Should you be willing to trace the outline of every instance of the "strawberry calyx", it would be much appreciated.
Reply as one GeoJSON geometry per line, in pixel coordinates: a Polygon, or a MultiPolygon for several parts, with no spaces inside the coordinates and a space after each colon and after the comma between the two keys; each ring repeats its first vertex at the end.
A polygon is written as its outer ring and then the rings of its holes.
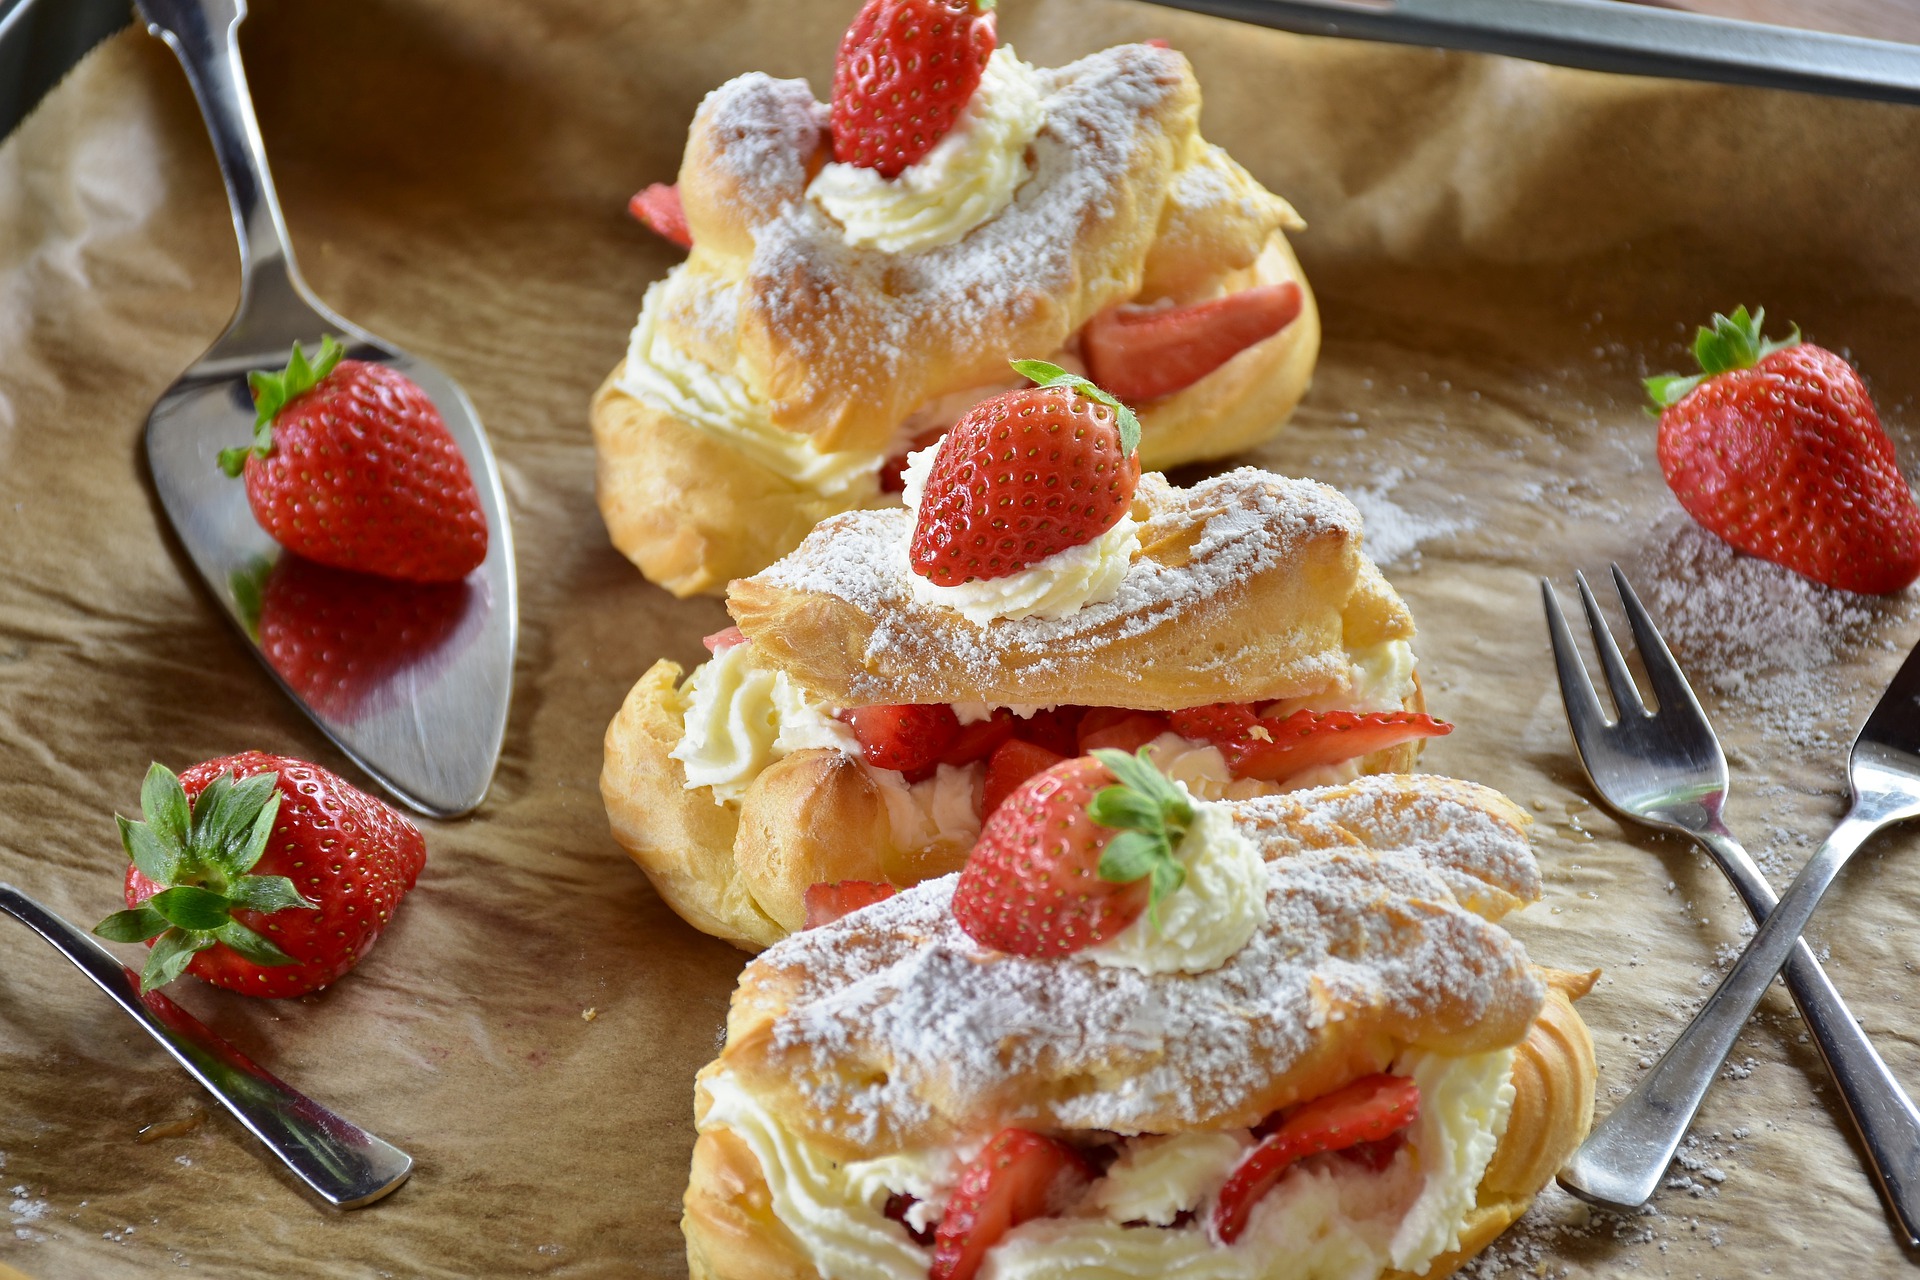
{"type": "Polygon", "coordinates": [[[197,953],[220,943],[259,966],[279,966],[296,962],[270,940],[233,917],[235,909],[267,913],[293,908],[318,909],[318,905],[302,896],[288,877],[248,875],[265,852],[279,810],[278,773],[263,772],[238,781],[228,772],[210,782],[195,801],[189,801],[179,776],[155,762],[142,783],[142,822],[116,817],[122,843],[137,871],[162,889],[132,908],[111,914],[94,927],[94,934],[114,941],[154,943],[140,980],[143,994],[176,979],[197,953]]]}
{"type": "Polygon", "coordinates": [[[251,445],[221,450],[217,464],[228,477],[240,477],[249,455],[265,459],[271,449],[273,420],[286,405],[315,386],[330,373],[344,356],[345,348],[331,335],[323,335],[318,355],[310,362],[297,341],[293,343],[288,365],[278,373],[261,370],[249,371],[248,384],[255,398],[256,414],[255,433],[251,445]]]}
{"type": "Polygon", "coordinates": [[[1771,354],[1799,344],[1802,338],[1796,324],[1787,339],[1767,340],[1763,334],[1765,308],[1758,308],[1750,315],[1743,305],[1729,315],[1714,313],[1710,325],[1698,328],[1692,350],[1701,372],[1694,375],[1665,374],[1643,379],[1653,403],[1653,415],[1677,403],[1707,379],[1726,372],[1752,367],[1771,354]]]}
{"type": "Polygon", "coordinates": [[[1123,457],[1131,456],[1137,448],[1141,437],[1141,428],[1138,418],[1128,406],[1090,380],[1045,361],[1033,359],[1010,360],[1011,367],[1018,373],[1042,388],[1061,386],[1069,388],[1111,409],[1114,413],[1120,436],[1123,457]]]}
{"type": "Polygon", "coordinates": [[[1194,820],[1193,805],[1185,792],[1156,768],[1144,747],[1132,755],[1113,748],[1096,749],[1088,753],[1118,779],[1118,784],[1100,789],[1089,802],[1087,812],[1095,823],[1119,830],[1101,851],[1096,874],[1109,883],[1130,884],[1145,878],[1149,880],[1148,916],[1157,926],[1159,905],[1185,882],[1186,870],[1174,853],[1194,820]]]}

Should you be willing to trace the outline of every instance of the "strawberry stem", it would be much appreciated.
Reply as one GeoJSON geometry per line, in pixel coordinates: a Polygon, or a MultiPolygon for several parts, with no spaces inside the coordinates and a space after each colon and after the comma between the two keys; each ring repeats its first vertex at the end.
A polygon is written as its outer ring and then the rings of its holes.
{"type": "Polygon", "coordinates": [[[1791,336],[1782,340],[1768,340],[1763,337],[1764,308],[1758,308],[1750,315],[1743,305],[1729,315],[1714,313],[1710,325],[1698,328],[1692,351],[1702,372],[1691,376],[1669,374],[1646,378],[1644,383],[1655,406],[1653,413],[1677,403],[1708,378],[1725,372],[1752,367],[1768,355],[1799,343],[1802,337],[1796,324],[1792,326],[1791,336]]]}
{"type": "Polygon", "coordinates": [[[1041,360],[1024,359],[1009,362],[1013,369],[1040,387],[1065,386],[1115,411],[1124,456],[1130,456],[1138,446],[1141,434],[1140,423],[1132,410],[1118,399],[1086,378],[1041,360]]]}
{"type": "Polygon", "coordinates": [[[1120,781],[1096,793],[1087,807],[1089,816],[1097,823],[1120,830],[1104,848],[1096,871],[1101,879],[1126,885],[1150,876],[1149,916],[1157,928],[1159,905],[1184,883],[1186,870],[1175,854],[1194,819],[1192,803],[1185,791],[1159,771],[1143,746],[1135,756],[1110,747],[1089,752],[1120,781]]]}
{"type": "Polygon", "coordinates": [[[316,385],[330,373],[344,355],[344,347],[332,335],[323,335],[318,355],[310,363],[298,341],[293,343],[288,365],[278,373],[259,370],[248,372],[248,383],[255,397],[256,411],[255,435],[250,445],[222,450],[218,456],[218,465],[228,477],[239,477],[249,455],[266,458],[272,443],[271,425],[275,417],[287,404],[316,385]]]}

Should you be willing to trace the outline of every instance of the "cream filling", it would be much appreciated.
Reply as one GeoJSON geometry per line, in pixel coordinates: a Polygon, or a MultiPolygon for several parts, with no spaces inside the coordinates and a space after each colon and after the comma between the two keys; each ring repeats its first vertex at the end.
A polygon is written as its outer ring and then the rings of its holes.
{"type": "Polygon", "coordinates": [[[1264,861],[1249,841],[1237,832],[1225,807],[1204,802],[1195,804],[1193,821],[1174,854],[1187,871],[1182,885],[1160,903],[1157,912],[1145,913],[1113,937],[1079,953],[1100,966],[1131,968],[1146,974],[1205,972],[1218,967],[1240,950],[1267,919],[1267,879],[1264,861]]]}
{"type": "Polygon", "coordinates": [[[877,783],[888,813],[891,837],[896,848],[912,852],[938,843],[971,847],[983,823],[978,811],[979,790],[985,766],[977,762],[963,766],[938,765],[934,776],[909,784],[900,772],[867,766],[869,774],[877,783]]]}
{"type": "MultiPolygon", "coordinates": [[[[1010,575],[949,586],[936,585],[907,566],[906,575],[913,596],[923,603],[955,610],[979,627],[995,621],[1035,617],[1057,620],[1086,606],[1110,601],[1117,593],[1139,546],[1138,523],[1124,513],[1119,521],[1093,541],[1062,550],[1010,575]]],[[[940,443],[910,454],[904,478],[903,501],[916,514],[940,443]]],[[[903,541],[898,553],[905,559],[908,547],[903,541]]]]}
{"type": "Polygon", "coordinates": [[[716,803],[738,802],[751,782],[769,765],[793,752],[809,748],[833,748],[857,755],[858,743],[850,728],[832,717],[825,705],[795,685],[784,672],[768,671],[751,663],[751,644],[735,644],[696,668],[679,691],[684,727],[681,739],[669,755],[682,762],[686,789],[711,788],[716,803]]]}
{"type": "Polygon", "coordinates": [[[826,165],[808,187],[807,195],[840,225],[849,243],[897,254],[952,244],[1005,209],[1029,174],[1025,151],[1046,120],[1040,76],[1003,44],[991,54],[977,89],[951,130],[918,161],[890,180],[871,169],[837,162],[826,165]]]}
{"type": "MultiPolygon", "coordinates": [[[[1030,1221],[1012,1230],[986,1255],[980,1280],[1160,1280],[1352,1280],[1395,1268],[1416,1272],[1453,1247],[1511,1111],[1511,1048],[1462,1058],[1408,1050],[1392,1069],[1418,1082],[1422,1106],[1405,1144],[1386,1168],[1377,1172],[1336,1155],[1312,1158],[1290,1169],[1253,1210],[1246,1233],[1232,1246],[1220,1245],[1199,1222],[1179,1228],[1127,1227],[1126,1222],[1171,1222],[1184,1211],[1206,1220],[1216,1193],[1253,1142],[1246,1130],[1128,1138],[1118,1159],[1068,1216],[1030,1221]]],[[[882,1212],[891,1193],[904,1192],[922,1201],[911,1213],[919,1229],[935,1221],[978,1142],[956,1151],[900,1153],[864,1161],[836,1162],[795,1134],[725,1072],[706,1083],[712,1103],[700,1129],[727,1129],[748,1146],[760,1164],[776,1217],[793,1233],[818,1273],[842,1280],[924,1280],[932,1255],[882,1212]]]]}
{"type": "Polygon", "coordinates": [[[648,288],[617,385],[629,395],[733,446],[752,460],[799,485],[827,495],[855,489],[877,492],[877,475],[885,454],[860,450],[824,452],[815,448],[809,436],[773,425],[765,403],[737,375],[716,369],[680,349],[660,327],[659,317],[668,307],[684,270],[678,267],[648,288]]]}

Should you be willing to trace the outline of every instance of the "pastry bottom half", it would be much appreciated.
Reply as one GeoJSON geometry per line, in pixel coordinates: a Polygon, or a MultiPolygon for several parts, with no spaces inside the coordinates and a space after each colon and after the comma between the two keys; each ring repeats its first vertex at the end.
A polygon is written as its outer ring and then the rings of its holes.
{"type": "MultiPolygon", "coordinates": [[[[597,460],[596,493],[613,544],[649,578],[678,596],[721,593],[731,579],[755,574],[794,549],[817,523],[834,514],[863,507],[897,505],[897,498],[860,485],[829,495],[798,484],[717,437],[629,395],[617,385],[625,363],[612,371],[593,397],[590,410],[597,460]]],[[[1228,282],[1233,289],[1296,281],[1304,292],[1302,312],[1286,329],[1246,349],[1192,386],[1137,407],[1142,423],[1142,470],[1159,470],[1240,453],[1276,433],[1305,394],[1318,353],[1321,329],[1315,303],[1289,243],[1277,231],[1253,265],[1228,282]]]]}
{"type": "MultiPolygon", "coordinates": [[[[1586,1136],[1592,1120],[1596,1075],[1592,1038],[1572,1003],[1586,994],[1598,975],[1541,970],[1550,990],[1538,1016],[1515,1054],[1511,1077],[1515,1093],[1506,1128],[1482,1176],[1475,1203],[1460,1226],[1458,1247],[1432,1259],[1418,1280],[1444,1280],[1490,1244],[1526,1211],[1533,1199],[1586,1136]]],[[[682,1222],[692,1280],[826,1280],[810,1262],[798,1238],[778,1220],[761,1166],[745,1142],[724,1128],[702,1132],[695,1145],[682,1222]]],[[[1383,1280],[1416,1280],[1411,1272],[1383,1271],[1383,1280]]]]}

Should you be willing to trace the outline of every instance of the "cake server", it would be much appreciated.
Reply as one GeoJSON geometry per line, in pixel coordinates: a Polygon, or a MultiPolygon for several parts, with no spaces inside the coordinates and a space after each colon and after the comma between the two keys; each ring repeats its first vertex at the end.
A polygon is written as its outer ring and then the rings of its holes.
{"type": "Polygon", "coordinates": [[[1712,81],[1920,105],[1920,46],[1764,24],[1605,0],[1153,0],[1164,6],[1307,34],[1368,39],[1504,55],[1591,70],[1712,81]]]}
{"type": "Polygon", "coordinates": [[[371,1204],[395,1190],[410,1177],[413,1161],[406,1153],[356,1126],[266,1072],[159,991],[140,994],[140,976],[79,929],[11,885],[0,883],[0,913],[13,916],[50,943],[100,988],[304,1184],[334,1208],[351,1209],[371,1204]]]}
{"type": "Polygon", "coordinates": [[[146,424],[146,453],[160,503],[197,571],[274,677],[339,747],[400,802],[429,816],[453,817],[477,807],[486,792],[503,742],[517,631],[517,600],[512,538],[497,466],[479,419],[462,389],[438,368],[336,315],[312,294],[297,269],[249,97],[236,39],[245,0],[139,0],[139,13],[180,59],[204,115],[229,195],[243,266],[239,304],[223,335],[161,395],[146,424]],[[312,568],[280,551],[251,515],[243,483],[223,475],[215,461],[220,450],[249,441],[254,415],[247,373],[284,366],[295,341],[312,351],[327,333],[340,339],[351,358],[388,364],[417,382],[439,408],[472,473],[489,528],[487,560],[461,585],[420,589],[312,568]],[[301,603],[329,620],[354,620],[351,673],[343,680],[282,655],[276,660],[259,642],[262,612],[301,603]]]}
{"type": "MultiPolygon", "coordinates": [[[[1721,1065],[1772,982],[1792,956],[1828,885],[1868,838],[1887,825],[1920,816],[1920,646],[1907,657],[1855,739],[1848,762],[1850,810],[1808,861],[1764,920],[1720,986],[1628,1096],[1600,1123],[1558,1176],[1563,1187],[1597,1204],[1625,1208],[1642,1204],[1655,1192],[1721,1065]]],[[[1913,1187],[1920,1179],[1920,1164],[1909,1142],[1896,1167],[1879,1170],[1913,1187]]],[[[1914,1223],[1901,1222],[1911,1239],[1914,1223]]]]}

